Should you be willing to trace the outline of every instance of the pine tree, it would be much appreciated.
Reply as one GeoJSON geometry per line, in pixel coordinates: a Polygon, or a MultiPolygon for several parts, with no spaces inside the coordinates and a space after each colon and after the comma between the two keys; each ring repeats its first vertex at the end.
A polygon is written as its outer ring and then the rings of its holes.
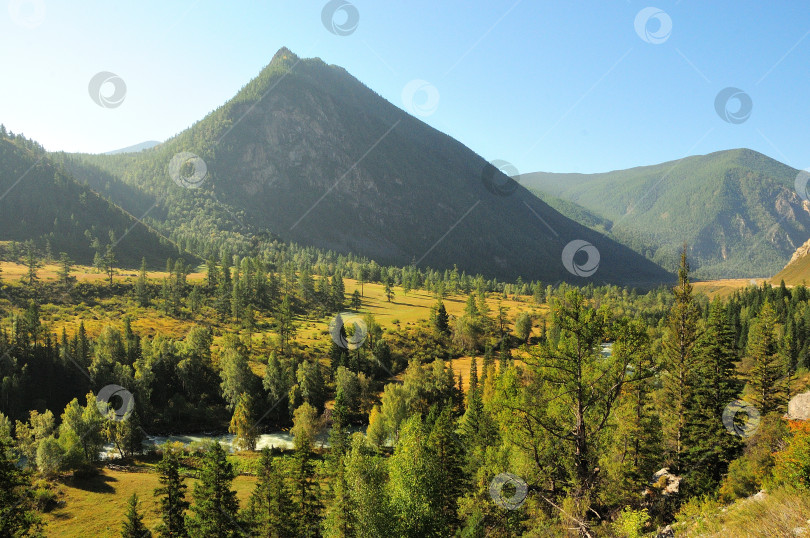
{"type": "Polygon", "coordinates": [[[343,308],[345,297],[345,288],[342,275],[336,273],[332,276],[331,283],[331,298],[333,310],[338,311],[343,308]]]}
{"type": "Polygon", "coordinates": [[[139,275],[134,288],[136,299],[141,307],[148,307],[150,300],[147,277],[147,266],[145,257],[143,257],[141,263],[139,275]]]}
{"type": "Polygon", "coordinates": [[[112,286],[113,282],[113,277],[116,271],[115,269],[116,259],[113,244],[107,245],[105,254],[103,258],[103,265],[108,278],[109,285],[112,286]]]}
{"type": "Polygon", "coordinates": [[[192,534],[197,534],[201,536],[236,537],[242,534],[239,523],[239,505],[236,493],[231,487],[236,474],[231,463],[227,461],[227,454],[219,442],[212,442],[203,460],[199,480],[194,487],[193,493],[194,503],[190,508],[194,514],[189,520],[189,529],[192,534]]]}
{"type": "Polygon", "coordinates": [[[738,456],[741,446],[738,438],[727,434],[722,418],[724,407],[737,398],[739,388],[735,380],[735,363],[738,359],[734,334],[729,324],[725,306],[717,299],[711,306],[706,329],[696,342],[695,353],[697,358],[696,369],[696,382],[687,414],[685,433],[688,448],[685,457],[689,474],[686,487],[690,494],[707,493],[714,489],[727,469],[730,462],[738,456]]]}
{"type": "Polygon", "coordinates": [[[329,437],[330,447],[330,458],[335,466],[339,464],[338,463],[349,448],[349,434],[347,429],[348,425],[349,412],[343,387],[338,387],[334,406],[332,410],[332,426],[329,437]]]}
{"type": "Polygon", "coordinates": [[[700,314],[699,309],[693,298],[693,289],[688,277],[689,266],[686,260],[686,246],[681,253],[681,262],[678,274],[678,284],[673,290],[676,302],[670,310],[667,327],[663,340],[664,366],[663,384],[666,406],[664,423],[666,427],[665,433],[671,460],[676,472],[681,468],[683,454],[687,449],[684,431],[693,388],[696,382],[694,346],[698,336],[698,321],[700,314]]]}
{"type": "Polygon", "coordinates": [[[138,501],[137,494],[133,493],[128,502],[128,507],[123,525],[121,534],[122,538],[150,538],[152,534],[143,523],[143,516],[137,512],[137,507],[138,501]]]}
{"type": "Polygon", "coordinates": [[[10,438],[0,432],[0,536],[19,537],[31,536],[36,537],[41,536],[42,523],[34,508],[31,485],[29,475],[18,464],[18,458],[14,457],[12,452],[13,446],[10,438]]]}
{"type": "Polygon", "coordinates": [[[25,264],[27,268],[26,277],[25,277],[29,286],[34,286],[39,280],[37,272],[41,266],[41,262],[37,256],[36,248],[33,241],[31,240],[25,242],[26,255],[25,253],[25,264]]]}
{"type": "Polygon", "coordinates": [[[276,464],[270,449],[266,448],[262,450],[258,470],[257,482],[249,501],[248,513],[257,536],[272,538],[285,538],[293,535],[294,523],[292,516],[293,507],[289,492],[284,483],[284,474],[280,465],[276,464]]]}
{"type": "Polygon", "coordinates": [[[228,432],[235,435],[234,445],[238,448],[244,450],[255,450],[259,435],[252,414],[252,399],[248,394],[243,392],[240,397],[233,413],[228,432]]]}
{"type": "Polygon", "coordinates": [[[295,437],[295,452],[293,458],[293,520],[297,522],[297,536],[306,537],[315,537],[319,535],[321,520],[321,509],[320,496],[318,483],[315,479],[315,469],[310,442],[299,442],[299,436],[295,437]]]}
{"type": "Polygon", "coordinates": [[[157,464],[158,477],[161,487],[154,489],[154,496],[159,498],[162,521],[157,530],[160,538],[188,537],[185,524],[185,512],[189,505],[185,498],[186,485],[184,484],[179,471],[180,464],[178,455],[166,447],[161,462],[157,464]]]}
{"type": "Polygon", "coordinates": [[[58,277],[58,281],[65,291],[69,289],[75,280],[75,277],[71,276],[73,262],[66,253],[62,252],[60,255],[58,277]]]}
{"type": "Polygon", "coordinates": [[[433,325],[437,332],[441,334],[449,334],[449,317],[442,300],[440,298],[434,308],[433,325]]]}
{"type": "Polygon", "coordinates": [[[786,388],[783,378],[786,372],[785,361],[780,351],[776,334],[777,316],[770,302],[766,302],[750,329],[748,339],[748,353],[754,361],[749,376],[749,381],[753,394],[752,398],[761,415],[782,410],[786,403],[786,388]]]}
{"type": "Polygon", "coordinates": [[[352,295],[351,302],[351,306],[354,311],[359,311],[362,305],[361,297],[359,291],[355,289],[352,295]]]}
{"type": "Polygon", "coordinates": [[[388,302],[392,302],[392,301],[394,297],[394,292],[389,281],[386,281],[385,284],[384,290],[384,294],[387,299],[388,302]]]}
{"type": "Polygon", "coordinates": [[[432,454],[437,472],[435,500],[440,516],[440,525],[447,530],[457,527],[457,500],[462,494],[465,483],[463,470],[464,461],[461,441],[456,431],[456,424],[451,406],[445,406],[441,411],[432,426],[428,439],[428,446],[432,454]]]}
{"type": "Polygon", "coordinates": [[[331,499],[326,511],[323,523],[323,534],[325,538],[347,538],[357,536],[356,529],[357,523],[354,516],[354,505],[346,478],[345,468],[342,454],[337,458],[337,465],[331,481],[331,499]]]}
{"type": "Polygon", "coordinates": [[[289,348],[289,343],[297,332],[294,323],[294,315],[292,309],[289,295],[285,295],[283,300],[276,315],[276,331],[279,337],[280,349],[281,354],[285,355],[285,350],[289,348]]]}

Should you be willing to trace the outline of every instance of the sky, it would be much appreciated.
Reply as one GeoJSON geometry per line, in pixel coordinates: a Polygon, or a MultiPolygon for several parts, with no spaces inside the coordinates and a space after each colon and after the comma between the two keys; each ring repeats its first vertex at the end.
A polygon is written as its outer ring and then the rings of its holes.
{"type": "Polygon", "coordinates": [[[600,172],[651,164],[732,148],[749,147],[799,169],[809,168],[808,141],[810,69],[810,9],[801,2],[781,2],[776,7],[753,1],[632,1],[570,2],[527,0],[458,1],[334,0],[233,1],[173,0],[106,1],[2,0],[8,8],[0,11],[0,122],[55,151],[105,152],[150,140],[164,140],[182,131],[230,98],[265,66],[283,45],[302,57],[316,57],[341,66],[394,105],[417,112],[422,120],[459,140],[486,159],[511,162],[517,172],[600,172]],[[94,97],[89,85],[97,80],[94,97]]]}

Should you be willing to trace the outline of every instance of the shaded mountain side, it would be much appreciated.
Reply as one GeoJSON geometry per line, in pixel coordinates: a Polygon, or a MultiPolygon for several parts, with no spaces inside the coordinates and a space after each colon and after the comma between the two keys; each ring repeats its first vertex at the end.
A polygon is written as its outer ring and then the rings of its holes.
{"type": "MultiPolygon", "coordinates": [[[[98,239],[98,249],[106,249],[107,244],[116,244],[114,251],[118,266],[138,268],[144,256],[151,267],[165,267],[166,258],[179,258],[178,247],[137,221],[133,216],[110,203],[88,187],[77,182],[66,169],[52,162],[38,145],[21,137],[5,136],[0,139],[0,240],[26,241],[32,239],[43,253],[48,243],[54,256],[64,251],[77,263],[91,264],[97,249],[90,246],[94,239],[98,239]]],[[[194,256],[184,255],[189,263],[198,261],[194,256]]]]}
{"type": "Polygon", "coordinates": [[[578,205],[607,221],[606,227],[612,237],[668,268],[676,267],[678,252],[684,241],[688,243],[695,275],[702,278],[728,278],[772,275],[783,267],[797,247],[810,237],[810,210],[794,190],[797,170],[751,150],[735,149],[649,166],[598,174],[553,174],[545,173],[523,174],[520,181],[525,185],[578,205]]]}
{"type": "MultiPolygon", "coordinates": [[[[250,234],[266,230],[286,241],[370,257],[384,264],[453,268],[506,279],[589,281],[567,272],[561,260],[562,248],[577,238],[596,244],[602,257],[596,281],[624,284],[652,284],[672,280],[669,274],[633,251],[564,216],[520,186],[508,195],[494,194],[481,180],[488,163],[462,144],[390,104],[339,67],[329,66],[318,59],[301,59],[283,48],[263,71],[227,103],[168,142],[136,154],[74,156],[121,179],[123,183],[162,199],[165,216],[149,218],[182,244],[194,243],[196,237],[226,233],[250,234]],[[170,179],[167,166],[174,155],[187,150],[203,158],[209,174],[198,189],[185,189],[170,179]]],[[[128,196],[123,185],[108,191],[112,198],[128,196]]],[[[498,173],[495,181],[505,182],[509,179],[498,173]]]]}

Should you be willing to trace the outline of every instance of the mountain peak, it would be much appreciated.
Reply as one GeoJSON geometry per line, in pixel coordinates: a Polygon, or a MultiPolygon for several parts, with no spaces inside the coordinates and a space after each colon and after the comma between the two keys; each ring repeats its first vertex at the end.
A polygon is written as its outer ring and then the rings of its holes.
{"type": "Polygon", "coordinates": [[[295,61],[300,58],[285,46],[282,46],[274,55],[270,63],[271,65],[280,62],[295,61]]]}

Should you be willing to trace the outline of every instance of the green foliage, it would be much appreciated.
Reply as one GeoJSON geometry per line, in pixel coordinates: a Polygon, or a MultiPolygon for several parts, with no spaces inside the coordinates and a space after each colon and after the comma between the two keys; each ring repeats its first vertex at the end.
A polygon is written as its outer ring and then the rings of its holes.
{"type": "Polygon", "coordinates": [[[231,489],[232,482],[236,475],[232,464],[228,462],[226,452],[218,442],[212,442],[208,447],[203,459],[198,482],[194,485],[193,496],[194,502],[191,508],[193,516],[189,517],[187,523],[190,534],[204,536],[233,537],[242,535],[238,511],[239,505],[235,490],[231,489]]]}
{"type": "Polygon", "coordinates": [[[143,522],[143,516],[137,512],[138,498],[134,492],[128,502],[128,507],[123,525],[121,534],[122,538],[149,538],[153,535],[146,527],[143,522]]]}
{"type": "Polygon", "coordinates": [[[673,162],[599,174],[580,175],[562,174],[522,174],[520,183],[544,193],[544,199],[563,214],[597,230],[610,232],[610,236],[670,270],[677,269],[680,246],[685,240],[689,245],[698,278],[747,278],[754,274],[775,274],[786,265],[797,245],[802,244],[810,233],[810,218],[800,210],[801,201],[793,197],[796,170],[756,152],[746,149],[737,149],[690,157],[673,162]],[[778,241],[768,237],[769,230],[777,228],[791,240],[778,241]],[[795,212],[796,218],[786,218],[782,204],[774,204],[774,200],[782,200],[795,212]]]}
{"type": "Polygon", "coordinates": [[[625,507],[622,511],[616,518],[612,524],[613,529],[621,538],[641,538],[645,533],[645,525],[650,521],[650,517],[646,509],[634,510],[630,507],[625,507]]]}
{"type": "Polygon", "coordinates": [[[42,523],[33,506],[30,478],[28,474],[18,466],[18,459],[13,455],[11,440],[6,436],[0,436],[0,536],[24,537],[29,536],[35,537],[42,536],[42,523]]]}
{"type": "Polygon", "coordinates": [[[180,462],[178,454],[172,451],[169,446],[165,446],[162,459],[157,466],[161,487],[154,489],[154,496],[159,498],[159,504],[162,522],[157,529],[158,534],[161,538],[178,537],[184,537],[188,536],[186,528],[186,518],[185,513],[189,505],[185,498],[186,487],[180,474],[180,462]]]}

